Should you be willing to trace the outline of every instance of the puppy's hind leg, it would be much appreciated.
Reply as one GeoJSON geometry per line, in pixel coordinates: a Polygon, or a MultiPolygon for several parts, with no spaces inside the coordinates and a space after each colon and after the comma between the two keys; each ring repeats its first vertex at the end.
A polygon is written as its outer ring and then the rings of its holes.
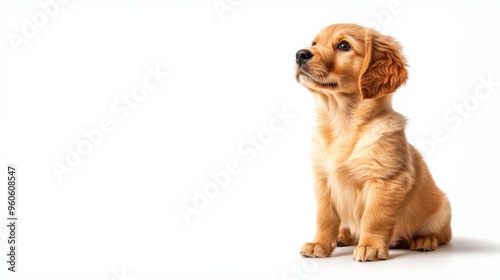
{"type": "Polygon", "coordinates": [[[410,243],[410,250],[419,251],[431,251],[437,249],[438,246],[448,243],[451,239],[452,234],[451,225],[451,208],[447,198],[440,211],[434,216],[432,220],[425,225],[421,230],[415,234],[410,243]]]}

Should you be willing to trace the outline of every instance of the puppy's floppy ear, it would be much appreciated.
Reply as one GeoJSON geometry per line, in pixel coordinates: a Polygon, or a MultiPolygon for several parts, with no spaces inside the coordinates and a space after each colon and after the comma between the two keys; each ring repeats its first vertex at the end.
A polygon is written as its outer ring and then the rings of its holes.
{"type": "Polygon", "coordinates": [[[406,60],[401,53],[401,45],[392,37],[383,35],[374,30],[368,30],[366,37],[366,49],[365,58],[359,79],[359,86],[363,99],[372,98],[378,98],[393,92],[406,82],[408,76],[406,68],[406,60]]]}

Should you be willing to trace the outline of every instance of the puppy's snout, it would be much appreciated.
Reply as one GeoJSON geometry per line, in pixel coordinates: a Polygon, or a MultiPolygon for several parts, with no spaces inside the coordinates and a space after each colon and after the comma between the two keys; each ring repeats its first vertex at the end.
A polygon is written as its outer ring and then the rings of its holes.
{"type": "Polygon", "coordinates": [[[297,50],[296,57],[296,63],[300,66],[305,63],[313,57],[313,56],[312,52],[306,49],[302,49],[298,51],[297,50]]]}

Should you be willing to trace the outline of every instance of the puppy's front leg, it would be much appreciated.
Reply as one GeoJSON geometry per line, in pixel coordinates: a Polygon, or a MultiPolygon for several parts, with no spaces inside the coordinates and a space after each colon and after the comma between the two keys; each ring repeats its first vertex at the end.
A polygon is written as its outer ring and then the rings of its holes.
{"type": "Polygon", "coordinates": [[[335,248],[339,232],[340,221],[336,211],[332,204],[331,192],[327,184],[327,180],[320,175],[316,175],[315,190],[317,205],[317,228],[316,235],[313,242],[305,243],[302,248],[301,253],[303,256],[310,257],[330,257],[335,248]]]}
{"type": "Polygon", "coordinates": [[[387,181],[383,179],[377,179],[368,181],[365,186],[368,190],[366,205],[361,220],[361,228],[360,239],[358,245],[354,250],[353,259],[359,261],[367,261],[384,260],[389,257],[388,246],[397,217],[400,208],[408,189],[409,184],[406,176],[402,175],[392,181],[387,181]]]}

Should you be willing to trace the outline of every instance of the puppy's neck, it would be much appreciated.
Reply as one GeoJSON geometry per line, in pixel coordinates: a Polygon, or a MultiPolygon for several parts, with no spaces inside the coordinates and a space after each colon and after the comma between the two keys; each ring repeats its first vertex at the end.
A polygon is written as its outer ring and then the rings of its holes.
{"type": "Polygon", "coordinates": [[[318,127],[320,132],[328,143],[336,139],[349,139],[357,135],[361,126],[368,123],[379,115],[393,112],[391,101],[393,96],[389,95],[376,99],[367,99],[363,100],[359,94],[353,94],[335,93],[331,94],[317,93],[314,96],[317,109],[318,127]]]}

